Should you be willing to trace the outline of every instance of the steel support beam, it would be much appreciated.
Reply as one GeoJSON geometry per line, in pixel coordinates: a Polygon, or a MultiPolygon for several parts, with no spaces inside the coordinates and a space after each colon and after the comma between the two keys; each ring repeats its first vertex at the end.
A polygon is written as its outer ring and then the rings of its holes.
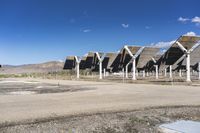
{"type": "Polygon", "coordinates": [[[198,71],[199,81],[200,79],[200,61],[198,64],[198,71]]]}
{"type": "Polygon", "coordinates": [[[132,71],[132,80],[136,80],[136,60],[137,59],[133,58],[132,63],[133,70],[132,71]]]}
{"type": "Polygon", "coordinates": [[[79,71],[80,69],[79,68],[79,64],[81,63],[77,63],[76,70],[77,68],[77,79],[81,78],[80,77],[79,71]]]}
{"type": "Polygon", "coordinates": [[[99,64],[99,79],[102,79],[102,61],[100,61],[99,64]]]}
{"type": "Polygon", "coordinates": [[[167,69],[165,67],[164,72],[164,76],[167,77],[167,69]]]}
{"type": "Polygon", "coordinates": [[[172,75],[172,65],[170,65],[169,68],[169,72],[170,78],[174,77],[172,75]]]}
{"type": "MultiPolygon", "coordinates": [[[[183,51],[186,56],[186,81],[189,82],[191,81],[191,76],[190,73],[191,75],[190,70],[190,52],[195,48],[192,48],[192,49],[188,51],[189,50],[185,49],[181,43],[177,41],[178,42],[176,42],[179,48],[183,51]]],[[[195,46],[196,48],[196,45],[195,46]]]]}
{"type": "Polygon", "coordinates": [[[122,74],[123,80],[125,76],[124,73],[124,67],[122,70],[122,74]]]}
{"type": "Polygon", "coordinates": [[[191,81],[190,70],[190,53],[187,53],[186,58],[186,68],[187,76],[186,81],[189,82],[191,81]]]}
{"type": "Polygon", "coordinates": [[[126,73],[125,71],[125,77],[128,78],[128,68],[129,62],[126,66],[126,71],[125,69],[126,73]]]}
{"type": "Polygon", "coordinates": [[[155,65],[156,73],[156,79],[160,78],[159,77],[158,69],[158,65],[155,65]]]}
{"type": "Polygon", "coordinates": [[[145,74],[145,70],[143,70],[143,77],[144,79],[146,75],[145,74]]]}
{"type": "Polygon", "coordinates": [[[126,44],[124,47],[124,48],[129,54],[131,56],[132,60],[132,69],[133,67],[132,72],[132,77],[133,75],[132,80],[136,80],[136,59],[138,55],[139,57],[139,55],[143,50],[145,47],[141,47],[136,53],[134,56],[126,44]]]}
{"type": "Polygon", "coordinates": [[[183,70],[179,69],[179,77],[182,77],[182,71],[183,70]]]}
{"type": "Polygon", "coordinates": [[[96,54],[99,61],[99,79],[102,79],[102,62],[103,60],[100,56],[98,52],[94,53],[96,54]]]}
{"type": "Polygon", "coordinates": [[[106,69],[104,67],[104,79],[106,76],[106,69]]]}
{"type": "Polygon", "coordinates": [[[76,66],[76,71],[77,79],[81,78],[80,77],[80,71],[79,73],[80,68],[79,65],[80,67],[80,62],[81,60],[77,58],[79,57],[75,56],[76,66]]]}

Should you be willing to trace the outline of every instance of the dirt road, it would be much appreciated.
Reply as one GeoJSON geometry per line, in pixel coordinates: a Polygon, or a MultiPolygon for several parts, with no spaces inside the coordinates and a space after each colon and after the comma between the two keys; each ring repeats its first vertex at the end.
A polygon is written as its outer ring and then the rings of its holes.
{"type": "Polygon", "coordinates": [[[130,84],[103,82],[76,81],[63,81],[49,80],[23,79],[9,79],[5,80],[0,80],[0,89],[6,89],[6,87],[9,87],[9,91],[17,85],[20,87],[21,85],[20,91],[27,90],[27,85],[31,90],[30,84],[35,88],[39,88],[43,89],[43,86],[51,84],[53,86],[60,86],[61,88],[66,86],[71,88],[71,91],[65,91],[53,93],[18,94],[12,94],[6,93],[0,94],[0,124],[5,123],[22,121],[39,119],[43,118],[63,116],[73,115],[80,114],[87,114],[101,112],[119,111],[123,111],[139,109],[146,107],[164,106],[179,105],[200,105],[200,86],[184,86],[154,85],[130,84]],[[33,82],[33,80],[37,81],[39,82],[33,82]],[[77,91],[73,91],[74,88],[77,91]]]}

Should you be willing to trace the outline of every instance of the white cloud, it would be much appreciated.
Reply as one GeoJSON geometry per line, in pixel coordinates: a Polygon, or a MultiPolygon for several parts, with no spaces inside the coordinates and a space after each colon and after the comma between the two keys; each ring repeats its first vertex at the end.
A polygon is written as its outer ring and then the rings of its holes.
{"type": "Polygon", "coordinates": [[[200,24],[200,17],[197,17],[197,16],[193,18],[192,17],[191,22],[192,22],[199,26],[200,24]]]}
{"type": "Polygon", "coordinates": [[[172,40],[174,41],[164,42],[152,43],[151,46],[163,49],[167,49],[176,41],[172,40]]]}
{"type": "Polygon", "coordinates": [[[72,18],[68,21],[71,23],[75,23],[77,21],[73,18],[72,18]]]}
{"type": "Polygon", "coordinates": [[[85,17],[89,17],[88,12],[87,11],[83,11],[83,16],[85,17]]]}
{"type": "Polygon", "coordinates": [[[200,23],[200,17],[195,16],[197,17],[192,18],[192,22],[199,23],[200,23]]]}
{"type": "Polygon", "coordinates": [[[82,32],[87,33],[93,31],[90,29],[86,29],[82,30],[82,32]]]}
{"type": "Polygon", "coordinates": [[[157,55],[162,55],[168,50],[166,49],[162,49],[157,53],[155,54],[157,55]]]}
{"type": "Polygon", "coordinates": [[[150,29],[152,27],[148,26],[145,26],[145,29],[150,29]]]}
{"type": "Polygon", "coordinates": [[[129,24],[121,24],[123,28],[128,28],[129,26],[129,24]]]}
{"type": "Polygon", "coordinates": [[[162,48],[161,53],[164,53],[168,50],[164,49],[163,49],[162,48]]]}
{"type": "Polygon", "coordinates": [[[153,47],[160,48],[160,50],[157,54],[157,55],[161,55],[165,53],[172,45],[174,42],[175,44],[175,40],[172,41],[167,42],[163,42],[153,43],[150,45],[153,47]]]}
{"type": "Polygon", "coordinates": [[[188,32],[185,34],[183,35],[190,36],[196,36],[196,33],[195,33],[191,31],[192,32],[188,32]]]}
{"type": "Polygon", "coordinates": [[[58,62],[65,62],[62,60],[58,60],[58,62]]]}
{"type": "MultiPolygon", "coordinates": [[[[171,47],[171,45],[175,43],[175,40],[167,42],[163,42],[153,43],[151,45],[152,47],[156,47],[161,49],[160,53],[164,53],[165,51],[171,47]]],[[[196,36],[196,33],[195,33],[191,31],[192,32],[188,32],[185,34],[183,35],[192,36],[196,36]]]]}
{"type": "Polygon", "coordinates": [[[189,21],[192,23],[194,23],[198,26],[200,26],[200,17],[196,16],[196,17],[189,19],[191,18],[187,18],[179,17],[178,20],[179,21],[183,23],[185,23],[189,21]]]}
{"type": "Polygon", "coordinates": [[[190,21],[190,19],[188,18],[179,17],[178,20],[179,21],[184,23],[188,21],[190,21]]]}
{"type": "Polygon", "coordinates": [[[88,53],[84,54],[84,57],[87,57],[88,55],[88,53]]]}

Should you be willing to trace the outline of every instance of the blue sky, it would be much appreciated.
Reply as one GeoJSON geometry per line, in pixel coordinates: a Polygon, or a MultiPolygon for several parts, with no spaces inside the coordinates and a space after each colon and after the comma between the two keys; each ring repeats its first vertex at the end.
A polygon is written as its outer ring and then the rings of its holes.
{"type": "Polygon", "coordinates": [[[158,44],[162,46],[184,34],[189,32],[195,34],[200,35],[200,12],[199,10],[200,0],[0,0],[0,64],[9,64],[14,65],[36,63],[54,60],[64,60],[67,55],[83,55],[89,51],[93,51],[114,52],[119,50],[125,44],[134,45],[143,45],[158,44]]]}

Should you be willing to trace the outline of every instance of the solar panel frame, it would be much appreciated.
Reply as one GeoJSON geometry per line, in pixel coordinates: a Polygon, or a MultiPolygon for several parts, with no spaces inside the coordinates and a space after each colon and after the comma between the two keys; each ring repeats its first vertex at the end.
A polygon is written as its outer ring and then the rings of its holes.
{"type": "Polygon", "coordinates": [[[172,45],[158,61],[159,69],[159,70],[163,70],[169,66],[170,65],[172,65],[177,62],[176,61],[184,55],[184,52],[180,49],[176,43],[177,41],[181,43],[185,49],[190,50],[200,39],[200,37],[196,36],[187,36],[183,35],[185,36],[180,36],[175,43],[172,44],[172,45]]]}
{"type": "MultiPolygon", "coordinates": [[[[200,46],[199,46],[192,52],[191,52],[190,57],[191,61],[190,59],[190,65],[193,66],[197,63],[200,62],[200,46]]],[[[182,64],[182,65],[186,65],[186,61],[185,58],[182,64]]]]}
{"type": "MultiPolygon", "coordinates": [[[[100,71],[99,70],[99,62],[100,62],[97,56],[96,51],[95,53],[94,51],[94,56],[92,64],[92,66],[91,70],[94,72],[100,71]]],[[[100,58],[102,58],[104,54],[105,53],[99,52],[97,52],[99,54],[100,58]]]]}
{"type": "MultiPolygon", "coordinates": [[[[193,50],[190,54],[190,63],[191,67],[194,67],[199,61],[200,63],[200,44],[198,47],[193,50]]],[[[173,64],[172,68],[174,69],[172,70],[176,70],[181,68],[185,68],[186,64],[186,60],[184,55],[183,57],[182,57],[178,60],[177,61],[177,62],[173,64]]]]}
{"type": "MultiPolygon", "coordinates": [[[[121,71],[124,67],[125,69],[125,66],[129,63],[132,58],[124,47],[123,47],[120,52],[121,56],[119,64],[119,68],[121,71]]],[[[128,48],[133,55],[135,55],[137,52],[141,47],[142,46],[128,46],[128,48]]]]}

